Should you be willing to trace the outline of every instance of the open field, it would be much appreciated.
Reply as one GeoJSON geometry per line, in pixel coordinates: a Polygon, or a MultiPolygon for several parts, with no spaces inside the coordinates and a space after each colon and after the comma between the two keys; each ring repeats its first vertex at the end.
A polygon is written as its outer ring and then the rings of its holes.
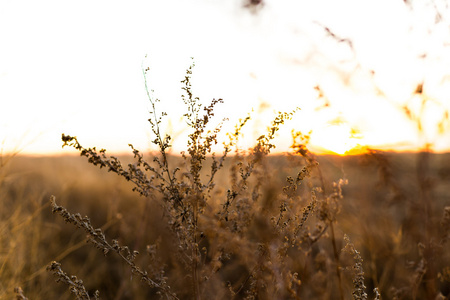
{"type": "MultiPolygon", "coordinates": [[[[150,278],[167,286],[181,299],[366,299],[355,294],[355,282],[361,282],[362,271],[368,299],[376,298],[373,289],[377,287],[382,299],[450,299],[450,253],[449,249],[450,205],[450,154],[400,154],[375,152],[367,155],[342,157],[332,156],[318,156],[319,168],[312,170],[294,192],[286,179],[288,175],[295,178],[308,162],[301,156],[268,156],[259,164],[248,190],[238,194],[225,219],[223,208],[237,179],[232,174],[245,158],[228,157],[222,169],[216,174],[215,182],[198,221],[198,237],[195,241],[198,253],[197,274],[182,256],[191,248],[180,249],[180,241],[159,197],[144,197],[131,190],[134,185],[123,178],[87,163],[85,157],[15,157],[0,169],[0,299],[14,299],[14,287],[22,287],[24,295],[30,299],[74,299],[65,283],[55,283],[55,277],[45,268],[53,261],[58,261],[65,273],[81,278],[91,297],[99,289],[101,299],[159,299],[157,287],[149,287],[115,252],[105,255],[86,241],[86,232],[66,223],[57,213],[53,214],[49,198],[54,194],[57,203],[71,212],[89,216],[92,226],[103,230],[108,241],[114,239],[140,253],[135,260],[136,265],[148,272],[150,278]],[[197,276],[199,290],[193,290],[193,276],[197,276]],[[350,244],[344,240],[344,233],[350,240],[350,244]]],[[[169,157],[169,163],[186,169],[181,158],[169,157]]],[[[200,176],[206,179],[206,166],[200,176]]],[[[131,161],[132,156],[122,160],[131,161]]]]}
{"type": "Polygon", "coordinates": [[[110,1],[80,2],[0,1],[2,49],[0,57],[0,188],[0,300],[69,299],[164,300],[450,300],[450,52],[450,1],[271,1],[260,0],[198,1],[134,1],[127,4],[110,1]],[[197,61],[199,73],[193,79],[192,74],[197,61]],[[187,65],[183,75],[178,65],[187,65]]]}

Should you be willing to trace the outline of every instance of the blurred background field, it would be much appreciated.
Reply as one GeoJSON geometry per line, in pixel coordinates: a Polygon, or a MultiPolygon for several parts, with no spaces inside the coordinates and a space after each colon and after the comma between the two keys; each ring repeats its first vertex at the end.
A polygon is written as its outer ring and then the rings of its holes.
{"type": "MultiPolygon", "coordinates": [[[[140,252],[136,263],[145,269],[156,251],[165,267],[170,285],[182,290],[187,280],[176,273],[179,268],[176,264],[168,226],[164,221],[163,211],[156,202],[131,191],[132,185],[116,175],[88,164],[85,158],[76,156],[46,157],[16,156],[8,161],[4,159],[0,174],[0,299],[14,299],[14,287],[21,287],[28,299],[73,299],[65,285],[57,282],[46,267],[53,260],[60,261],[65,271],[82,279],[91,294],[98,288],[103,299],[157,299],[156,293],[133,277],[128,267],[113,254],[106,256],[86,242],[85,233],[64,222],[59,216],[52,214],[49,201],[51,195],[55,195],[58,203],[72,212],[89,216],[94,227],[101,227],[109,240],[118,239],[120,243],[140,252]]],[[[362,256],[368,295],[373,298],[372,288],[378,287],[383,299],[411,299],[410,289],[417,283],[417,299],[426,299],[427,292],[433,289],[446,299],[450,298],[450,251],[436,247],[427,254],[426,276],[417,281],[421,273],[420,260],[424,257],[418,243],[427,244],[429,240],[436,243],[448,233],[441,223],[445,206],[450,206],[450,154],[390,153],[375,152],[371,154],[355,156],[319,156],[320,169],[326,182],[330,183],[341,178],[348,179],[348,184],[343,187],[343,197],[335,228],[339,251],[344,247],[343,234],[348,235],[362,256]]],[[[330,244],[326,240],[316,244],[304,257],[299,257],[293,268],[298,270],[301,283],[298,288],[300,299],[339,299],[336,287],[335,263],[329,258],[330,244]]],[[[267,174],[263,189],[268,201],[273,201],[276,215],[277,201],[288,175],[294,176],[303,166],[293,161],[291,156],[268,156],[266,164],[267,174]]],[[[218,175],[212,201],[224,204],[229,183],[227,173],[234,160],[231,156],[218,175]]],[[[219,273],[224,282],[233,281],[239,282],[250,271],[231,259],[219,273]]],[[[249,237],[266,232],[270,241],[269,231],[264,230],[269,223],[262,224],[255,220],[248,232],[249,237]]],[[[351,299],[352,275],[342,272],[346,299],[351,299]]],[[[225,286],[217,288],[216,298],[230,299],[225,286]]],[[[181,158],[170,157],[173,164],[181,163],[181,158]]],[[[130,161],[132,157],[123,157],[122,161],[130,161]]],[[[347,263],[343,257],[342,264],[347,263]]],[[[237,299],[244,298],[238,294],[237,299]]]]}

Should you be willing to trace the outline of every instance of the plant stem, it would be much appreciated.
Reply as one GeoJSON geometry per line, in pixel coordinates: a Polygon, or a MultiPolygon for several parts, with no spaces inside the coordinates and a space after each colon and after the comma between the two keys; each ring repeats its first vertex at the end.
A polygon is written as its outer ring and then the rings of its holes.
{"type": "Polygon", "coordinates": [[[337,248],[335,236],[334,226],[333,225],[333,221],[330,221],[331,239],[335,259],[336,267],[336,272],[338,280],[338,283],[340,295],[340,299],[343,300],[344,300],[343,292],[341,275],[340,268],[340,263],[339,254],[337,248]]]}

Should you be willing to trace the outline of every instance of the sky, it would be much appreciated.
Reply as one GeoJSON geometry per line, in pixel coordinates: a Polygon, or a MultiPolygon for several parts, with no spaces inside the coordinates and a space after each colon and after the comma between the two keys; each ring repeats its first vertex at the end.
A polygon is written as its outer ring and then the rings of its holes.
{"type": "Polygon", "coordinates": [[[151,128],[148,122],[150,105],[145,88],[143,70],[148,67],[147,84],[154,99],[158,98],[157,111],[169,114],[163,120],[162,129],[174,138],[173,151],[177,153],[185,149],[186,137],[189,133],[183,116],[185,107],[181,99],[181,82],[190,63],[195,62],[192,76],[193,92],[207,106],[212,99],[222,98],[225,102],[217,106],[215,115],[217,124],[225,117],[223,132],[231,131],[235,124],[250,113],[252,120],[245,131],[240,146],[244,148],[251,147],[257,137],[264,133],[277,112],[300,108],[292,120],[285,124],[275,140],[276,151],[288,151],[291,140],[291,130],[311,132],[310,146],[315,151],[343,154],[355,147],[368,146],[376,149],[402,151],[416,151],[428,143],[434,151],[450,151],[450,127],[448,115],[450,108],[450,16],[446,1],[354,0],[333,1],[266,0],[256,7],[247,7],[245,0],[87,1],[39,1],[1,0],[0,6],[0,140],[2,153],[20,150],[22,154],[57,155],[73,153],[71,149],[61,147],[61,133],[77,136],[82,146],[104,148],[111,152],[127,152],[129,143],[144,151],[153,149],[151,128]]]}

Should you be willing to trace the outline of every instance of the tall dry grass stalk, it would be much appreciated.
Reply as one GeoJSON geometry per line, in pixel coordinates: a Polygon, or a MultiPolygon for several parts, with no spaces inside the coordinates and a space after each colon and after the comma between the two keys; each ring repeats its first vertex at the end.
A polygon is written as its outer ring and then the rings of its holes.
{"type": "MultiPolygon", "coordinates": [[[[210,125],[216,107],[223,99],[212,100],[209,106],[203,107],[191,91],[192,65],[187,71],[184,79],[182,100],[187,107],[186,122],[191,129],[186,151],[181,153],[182,166],[172,166],[169,161],[167,150],[170,146],[171,136],[161,134],[160,126],[165,113],[158,115],[156,105],[159,100],[152,98],[150,91],[146,88],[152,108],[150,122],[155,137],[153,141],[160,153],[149,161],[130,144],[136,162],[123,166],[117,157],[108,157],[103,149],[98,151],[94,148],[84,148],[74,136],[62,135],[64,146],[71,146],[80,151],[81,155],[88,158],[88,162],[114,173],[133,183],[134,188],[140,195],[161,206],[164,212],[164,221],[169,226],[171,233],[173,269],[168,272],[148,273],[133,263],[139,252],[120,245],[116,239],[109,243],[100,229],[94,229],[90,223],[89,218],[69,212],[52,198],[53,211],[61,215],[65,221],[85,230],[91,242],[105,254],[116,252],[130,268],[131,272],[167,298],[209,298],[214,294],[220,298],[271,299],[299,297],[302,276],[308,268],[299,264],[298,258],[306,259],[317,249],[319,240],[330,239],[335,274],[327,267],[327,277],[335,278],[327,289],[315,291],[311,296],[327,295],[328,299],[334,294],[333,289],[339,289],[339,299],[344,299],[345,290],[342,281],[340,253],[335,225],[343,196],[342,188],[347,182],[342,180],[327,187],[315,156],[306,149],[309,136],[293,132],[292,159],[306,163],[294,177],[287,176],[287,185],[279,193],[264,188],[264,182],[270,181],[271,175],[267,167],[267,157],[274,147],[273,141],[276,133],[286,120],[291,119],[296,110],[289,113],[278,112],[266,133],[257,138],[256,145],[247,153],[237,147],[241,131],[249,117],[237,124],[233,133],[228,134],[229,141],[225,143],[223,152],[217,159],[211,145],[218,143],[217,137],[223,121],[212,127],[210,125]],[[215,193],[215,176],[223,168],[225,159],[232,150],[234,154],[230,171],[230,185],[222,195],[215,193]],[[190,279],[188,284],[160,275],[169,273],[173,276],[190,279]],[[206,168],[210,168],[207,176],[201,175],[206,168]],[[211,163],[207,166],[207,155],[211,155],[211,163]],[[237,270],[229,274],[227,266],[237,270]],[[311,179],[312,173],[317,173],[316,179],[311,179]]],[[[55,273],[61,281],[73,287],[59,268],[55,273]]],[[[145,79],[148,68],[143,71],[145,79]]],[[[55,262],[52,266],[60,266],[55,262]]]]}

